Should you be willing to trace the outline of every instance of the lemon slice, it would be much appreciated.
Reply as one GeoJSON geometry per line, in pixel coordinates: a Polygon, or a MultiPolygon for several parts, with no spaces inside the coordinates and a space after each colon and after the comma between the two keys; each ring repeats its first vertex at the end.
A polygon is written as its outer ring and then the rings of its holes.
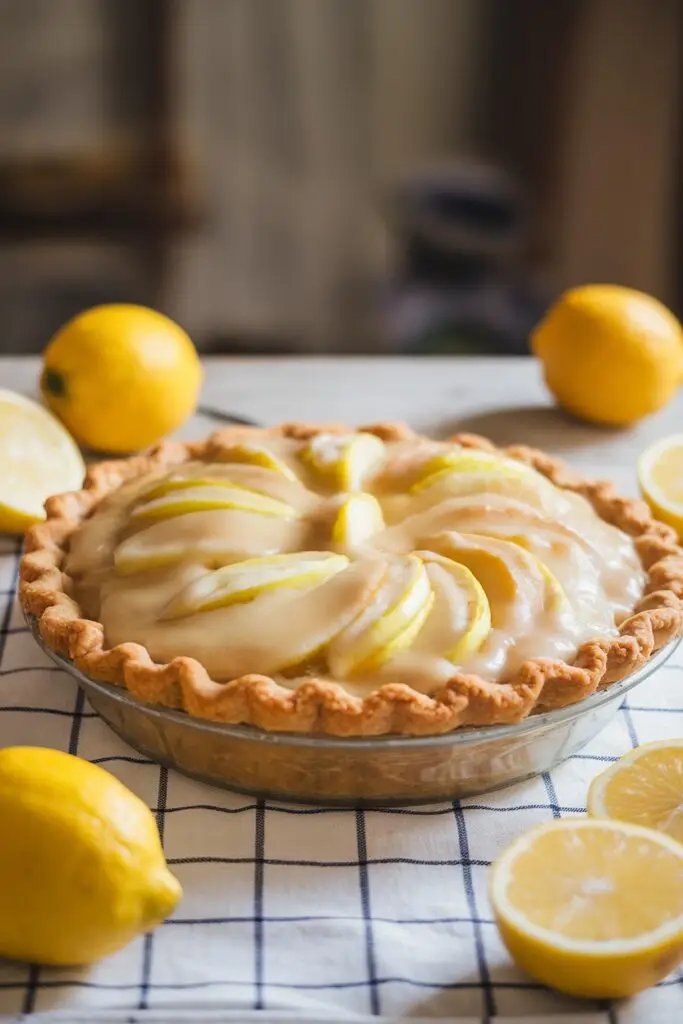
{"type": "Polygon", "coordinates": [[[535,615],[544,611],[554,616],[572,615],[572,607],[562,586],[548,567],[540,558],[513,542],[483,535],[448,532],[433,538],[430,547],[465,567],[474,575],[486,594],[493,623],[497,627],[513,618],[524,631],[535,615]]]}
{"type": "Polygon", "coordinates": [[[221,451],[221,462],[240,463],[259,466],[279,473],[294,482],[298,479],[293,470],[281,459],[266,448],[254,444],[242,443],[221,451]]]}
{"type": "Polygon", "coordinates": [[[312,438],[301,454],[301,458],[321,474],[330,478],[334,485],[343,491],[361,491],[364,478],[377,467],[385,453],[385,445],[376,435],[360,432],[350,435],[320,434],[312,438]]]}
{"type": "Polygon", "coordinates": [[[457,664],[479,650],[491,631],[491,610],[486,593],[474,574],[466,566],[432,552],[417,552],[418,556],[424,561],[435,598],[433,606],[420,638],[421,649],[438,651],[448,660],[457,664]]]}
{"type": "Polygon", "coordinates": [[[43,505],[46,499],[55,494],[79,489],[83,481],[85,466],[77,446],[63,426],[46,410],[29,399],[7,390],[0,389],[0,532],[21,533],[31,525],[44,519],[43,505]]]}
{"type": "Polygon", "coordinates": [[[264,515],[290,517],[295,514],[294,509],[286,503],[262,494],[231,485],[219,486],[202,485],[190,488],[181,488],[147,502],[135,508],[131,514],[131,521],[143,519],[164,519],[183,515],[188,513],[213,510],[228,509],[252,512],[264,515]]]}
{"type": "Polygon", "coordinates": [[[680,538],[683,539],[683,434],[668,436],[656,442],[642,453],[638,461],[637,468],[638,478],[641,491],[656,518],[676,529],[680,538]]]}
{"type": "Polygon", "coordinates": [[[228,487],[240,490],[244,488],[238,483],[232,481],[209,476],[189,477],[171,476],[163,481],[153,488],[145,492],[144,497],[149,502],[158,498],[164,497],[177,491],[181,491],[193,488],[206,487],[216,488],[221,487],[228,487]]]}
{"type": "Polygon", "coordinates": [[[328,663],[335,677],[344,678],[361,671],[372,671],[394,656],[410,647],[425,622],[434,600],[428,576],[423,562],[411,554],[390,563],[384,579],[377,591],[373,603],[333,639],[328,650],[328,663]]]}
{"type": "Polygon", "coordinates": [[[508,458],[490,453],[467,449],[457,449],[453,451],[439,454],[427,461],[422,467],[417,479],[410,488],[411,493],[417,493],[432,486],[453,473],[484,474],[499,478],[503,477],[520,479],[529,478],[537,478],[543,482],[542,476],[524,464],[508,458]]]}
{"type": "Polygon", "coordinates": [[[631,995],[663,979],[683,959],[683,846],[669,837],[650,829],[618,821],[581,818],[555,821],[538,827],[514,841],[493,866],[489,891],[496,921],[508,951],[522,969],[545,984],[578,997],[619,998],[631,995]]]}
{"type": "Polygon", "coordinates": [[[348,567],[350,561],[345,556],[319,552],[304,552],[251,559],[230,565],[205,575],[194,581],[168,605],[162,617],[168,619],[210,610],[248,601],[262,593],[285,587],[294,588],[318,584],[348,567]]]}
{"type": "Polygon", "coordinates": [[[530,553],[530,556],[534,561],[545,583],[545,604],[546,610],[556,614],[562,614],[571,612],[571,605],[564,589],[556,577],[549,568],[539,557],[534,554],[530,553]]]}
{"type": "Polygon", "coordinates": [[[588,811],[592,816],[616,819],[656,829],[683,842],[683,739],[646,743],[629,752],[595,778],[591,784],[588,796],[588,811]]]}
{"type": "Polygon", "coordinates": [[[315,500],[297,479],[259,465],[244,462],[213,465],[208,471],[206,465],[188,464],[173,472],[160,478],[140,496],[140,501],[147,502],[176,492],[193,488],[216,487],[227,487],[237,490],[244,490],[282,501],[298,508],[303,507],[315,500]]]}
{"type": "Polygon", "coordinates": [[[125,575],[159,568],[186,561],[196,561],[210,570],[251,558],[262,557],[305,547],[306,535],[305,523],[283,516],[263,515],[245,510],[224,508],[197,512],[179,519],[163,518],[153,521],[150,526],[144,519],[137,524],[144,529],[124,538],[114,551],[114,564],[117,573],[125,575]]]}
{"type": "Polygon", "coordinates": [[[531,603],[540,610],[545,595],[546,579],[540,568],[538,561],[522,548],[507,541],[485,536],[448,532],[435,537],[430,543],[430,548],[464,566],[475,576],[485,592],[489,601],[495,625],[500,617],[505,615],[507,607],[511,605],[522,607],[531,603]]]}
{"type": "Polygon", "coordinates": [[[415,484],[411,489],[411,511],[416,512],[449,498],[464,497],[472,498],[484,494],[493,494],[518,500],[552,516],[559,516],[567,511],[567,503],[563,495],[548,481],[536,472],[528,470],[525,475],[505,472],[464,472],[448,469],[433,474],[421,483],[415,484]]]}
{"type": "Polygon", "coordinates": [[[357,547],[384,528],[384,520],[381,506],[373,495],[361,492],[356,494],[349,495],[342,503],[336,516],[332,530],[332,538],[335,544],[346,547],[357,547]]]}

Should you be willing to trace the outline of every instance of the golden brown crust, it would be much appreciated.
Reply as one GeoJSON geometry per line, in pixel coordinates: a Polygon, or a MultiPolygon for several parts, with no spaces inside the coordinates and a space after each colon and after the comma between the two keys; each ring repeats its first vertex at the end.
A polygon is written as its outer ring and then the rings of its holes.
{"type": "MultiPolygon", "coordinates": [[[[143,646],[128,642],[107,650],[102,625],[82,617],[82,611],[71,595],[71,579],[61,569],[68,538],[104,496],[137,475],[192,459],[220,460],[226,449],[240,439],[277,435],[305,439],[321,432],[349,432],[345,425],[292,423],[276,428],[227,427],[200,443],[160,445],[146,455],[94,465],[89,471],[82,491],[52,498],[46,503],[47,520],[29,531],[21,567],[19,599],[26,612],[37,619],[42,638],[54,650],[72,660],[81,671],[95,679],[126,687],[136,698],[222,722],[250,724],[268,730],[334,734],[338,736],[395,734],[428,735],[448,732],[459,727],[519,722],[534,710],[550,710],[571,704],[621,679],[640,667],[654,652],[683,633],[683,554],[673,530],[654,520],[644,502],[619,497],[610,483],[582,478],[557,459],[524,445],[504,449],[504,454],[534,467],[559,487],[583,494],[601,517],[633,537],[647,577],[644,597],[613,639],[598,639],[582,644],[572,665],[560,660],[538,659],[525,662],[513,680],[496,684],[473,675],[455,674],[444,687],[430,697],[402,684],[385,685],[361,700],[334,683],[312,679],[291,690],[262,675],[247,675],[227,683],[215,682],[197,660],[179,656],[167,665],[155,664],[143,646]]],[[[381,423],[362,428],[388,441],[416,436],[402,423],[381,423]]],[[[472,448],[496,451],[491,442],[475,435],[457,434],[448,440],[472,448]]]]}

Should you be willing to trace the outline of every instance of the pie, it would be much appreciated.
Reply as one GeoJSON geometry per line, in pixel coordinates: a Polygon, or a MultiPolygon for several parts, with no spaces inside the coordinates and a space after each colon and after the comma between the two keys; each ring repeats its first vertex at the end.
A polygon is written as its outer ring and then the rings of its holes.
{"type": "Polygon", "coordinates": [[[569,705],[627,676],[683,631],[683,555],[672,529],[653,520],[644,503],[619,497],[608,483],[580,478],[559,461],[529,447],[498,449],[483,438],[462,434],[438,443],[397,423],[353,430],[342,426],[290,424],[271,429],[226,428],[199,443],[161,445],[148,454],[92,466],[83,490],[49,499],[46,521],[30,530],[21,569],[20,600],[48,645],[93,679],[127,687],[137,698],[203,718],[272,730],[343,735],[437,734],[463,727],[518,722],[531,713],[569,705]]]}

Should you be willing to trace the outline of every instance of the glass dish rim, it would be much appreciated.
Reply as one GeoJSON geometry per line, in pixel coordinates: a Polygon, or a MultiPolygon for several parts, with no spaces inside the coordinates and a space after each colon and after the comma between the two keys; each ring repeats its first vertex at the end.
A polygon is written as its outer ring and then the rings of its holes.
{"type": "Polygon", "coordinates": [[[206,731],[231,739],[284,746],[327,747],[340,750],[376,748],[386,750],[447,746],[467,747],[517,736],[521,737],[578,718],[623,696],[653,674],[667,662],[683,640],[678,636],[649,657],[643,666],[622,680],[565,707],[532,715],[515,724],[467,727],[436,735],[422,736],[390,736],[348,737],[290,732],[270,732],[247,725],[234,725],[191,716],[185,712],[141,701],[123,687],[92,679],[76,667],[72,661],[50,648],[40,635],[35,617],[24,612],[24,618],[34,639],[45,654],[86,689],[90,688],[102,696],[119,702],[130,709],[201,732],[206,731]]]}

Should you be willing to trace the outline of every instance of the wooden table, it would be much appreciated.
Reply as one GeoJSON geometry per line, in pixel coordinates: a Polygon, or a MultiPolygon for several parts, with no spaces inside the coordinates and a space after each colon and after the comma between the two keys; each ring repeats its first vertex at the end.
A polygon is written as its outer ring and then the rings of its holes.
{"type": "MultiPolygon", "coordinates": [[[[554,409],[536,361],[529,358],[239,358],[217,357],[205,359],[206,373],[202,404],[269,424],[292,419],[343,421],[355,424],[388,419],[403,419],[419,430],[441,438],[460,429],[484,434],[499,444],[528,443],[565,457],[571,464],[587,473],[612,478],[626,493],[635,493],[635,459],[654,438],[683,430],[683,388],[667,408],[628,431],[603,430],[577,422],[554,409]]],[[[38,359],[27,357],[0,357],[0,386],[35,395],[40,368],[38,359]]],[[[198,415],[179,432],[180,437],[199,437],[215,427],[215,421],[198,415]]]]}

